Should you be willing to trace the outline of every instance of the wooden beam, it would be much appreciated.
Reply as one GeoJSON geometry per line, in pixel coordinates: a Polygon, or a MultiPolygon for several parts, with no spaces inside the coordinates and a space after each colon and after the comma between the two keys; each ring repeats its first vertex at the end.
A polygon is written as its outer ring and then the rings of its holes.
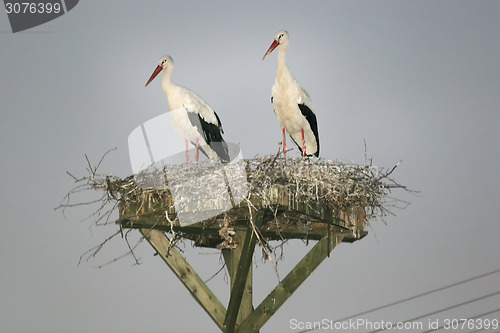
{"type": "MultiPolygon", "coordinates": [[[[222,252],[224,259],[231,281],[230,286],[232,291],[235,282],[242,251],[243,241],[248,231],[237,231],[235,237],[239,245],[234,249],[223,249],[222,252]]],[[[236,322],[236,328],[253,312],[253,286],[252,277],[253,273],[252,264],[250,266],[248,274],[236,322]]]]}
{"type": "Polygon", "coordinates": [[[237,332],[257,332],[299,287],[329,254],[342,240],[343,236],[333,232],[331,236],[327,235],[322,238],[304,257],[290,272],[283,280],[262,302],[237,330],[237,332]]]}
{"type": "MultiPolygon", "coordinates": [[[[283,230],[278,231],[269,224],[265,224],[260,230],[262,236],[268,240],[298,239],[315,240],[319,240],[326,235],[329,227],[332,228],[332,233],[344,233],[343,242],[353,242],[361,239],[369,233],[363,230],[359,230],[355,231],[335,225],[333,226],[326,223],[316,222],[306,224],[290,226],[283,230]]],[[[218,222],[208,226],[204,226],[200,224],[191,225],[182,227],[178,226],[173,227],[169,225],[161,223],[153,224],[154,219],[143,218],[131,219],[129,220],[124,218],[119,222],[123,228],[149,229],[153,228],[157,230],[168,232],[174,231],[180,233],[183,237],[197,242],[195,246],[208,247],[214,248],[224,240],[219,236],[220,225],[218,222]],[[204,244],[199,242],[201,235],[205,240],[204,244]]],[[[241,219],[234,222],[234,230],[238,232],[247,230],[247,227],[241,219]]]]}
{"type": "MultiPolygon", "coordinates": [[[[252,262],[253,254],[257,238],[257,237],[251,225],[252,221],[249,221],[248,229],[246,233],[242,249],[241,257],[239,261],[236,276],[231,291],[229,303],[227,309],[226,317],[224,321],[224,326],[223,333],[231,333],[235,332],[236,322],[244,291],[244,289],[252,262]]],[[[254,215],[254,220],[253,222],[256,228],[263,224],[264,214],[263,210],[254,215]]]]}
{"type": "Polygon", "coordinates": [[[157,252],[174,273],[181,281],[195,299],[202,307],[221,330],[223,329],[224,320],[226,316],[226,310],[222,304],[195,272],[193,268],[189,265],[179,252],[174,248],[169,248],[171,243],[167,236],[161,231],[149,229],[140,229],[141,233],[157,252]]]}

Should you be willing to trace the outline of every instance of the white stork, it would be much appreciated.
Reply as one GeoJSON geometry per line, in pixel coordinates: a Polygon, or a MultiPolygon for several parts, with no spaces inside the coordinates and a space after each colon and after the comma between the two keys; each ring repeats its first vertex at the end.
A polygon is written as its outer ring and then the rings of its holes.
{"type": "Polygon", "coordinates": [[[145,85],[146,87],[163,69],[162,87],[166,95],[168,102],[172,124],[185,140],[186,144],[186,159],[189,160],[189,146],[188,141],[196,146],[196,161],[198,162],[200,150],[209,158],[213,161],[219,159],[222,163],[229,162],[228,147],[222,136],[223,130],[221,122],[218,116],[212,108],[201,98],[198,95],[186,88],[172,83],[170,78],[174,67],[173,59],[169,56],[164,56],[159,60],[158,65],[145,85]]]}
{"type": "Polygon", "coordinates": [[[286,64],[286,54],[289,43],[289,37],[288,32],[283,30],[277,33],[274,40],[264,56],[263,60],[279,45],[277,68],[275,82],[272,88],[271,102],[275,113],[277,117],[283,133],[283,151],[286,159],[286,144],[285,129],[292,139],[297,145],[304,158],[313,155],[319,158],[319,138],[317,121],[311,99],[306,91],[300,86],[291,73],[286,64]]]}

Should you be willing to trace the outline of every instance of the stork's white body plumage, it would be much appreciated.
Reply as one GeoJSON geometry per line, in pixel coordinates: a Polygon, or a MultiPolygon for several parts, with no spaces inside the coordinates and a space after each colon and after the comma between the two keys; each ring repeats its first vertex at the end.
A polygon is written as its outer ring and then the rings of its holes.
{"type": "Polygon", "coordinates": [[[196,145],[197,140],[200,148],[204,151],[208,153],[210,158],[213,159],[215,155],[207,143],[198,126],[192,123],[188,112],[199,114],[206,122],[219,126],[217,119],[214,115],[215,113],[201,98],[186,88],[173,84],[164,74],[162,82],[162,87],[167,97],[170,113],[171,122],[180,135],[190,142],[196,145]]]}
{"type": "Polygon", "coordinates": [[[271,99],[273,108],[283,132],[283,142],[285,155],[286,157],[286,144],[285,129],[296,144],[303,155],[312,155],[319,156],[319,137],[316,118],[311,99],[307,92],[300,86],[291,73],[286,64],[286,55],[289,39],[287,31],[279,31],[263,59],[275,49],[279,44],[278,58],[275,82],[272,88],[271,99]]]}
{"type": "Polygon", "coordinates": [[[163,70],[162,86],[168,101],[172,125],[186,141],[186,154],[188,159],[188,141],[195,145],[197,149],[196,159],[198,162],[198,148],[213,161],[218,160],[225,162],[229,162],[229,157],[227,145],[222,137],[223,129],[219,118],[215,112],[203,99],[193,92],[186,88],[172,83],[170,78],[173,70],[174,64],[171,57],[166,56],[161,58],[157,67],[146,84],[146,86],[163,70]]]}

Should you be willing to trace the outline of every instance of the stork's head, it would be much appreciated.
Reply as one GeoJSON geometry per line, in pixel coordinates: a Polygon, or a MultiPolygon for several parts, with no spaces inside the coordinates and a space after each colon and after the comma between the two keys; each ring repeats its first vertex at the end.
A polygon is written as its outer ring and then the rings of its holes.
{"type": "Polygon", "coordinates": [[[146,86],[163,70],[168,68],[171,70],[174,64],[173,59],[169,56],[164,56],[159,59],[158,64],[158,65],[151,76],[147,82],[145,86],[146,86]]]}
{"type": "Polygon", "coordinates": [[[283,44],[288,43],[289,37],[288,32],[285,30],[281,30],[283,31],[279,31],[275,36],[274,40],[264,56],[262,60],[264,60],[278,45],[282,45],[283,44]]]}

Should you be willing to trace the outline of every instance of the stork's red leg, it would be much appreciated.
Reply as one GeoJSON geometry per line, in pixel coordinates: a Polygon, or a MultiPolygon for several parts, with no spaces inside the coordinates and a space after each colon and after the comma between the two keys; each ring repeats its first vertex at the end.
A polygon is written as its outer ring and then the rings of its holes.
{"type": "Polygon", "coordinates": [[[186,167],[188,167],[189,159],[189,144],[187,139],[185,139],[186,153],[186,167]]]}
{"type": "Polygon", "coordinates": [[[305,138],[304,137],[304,131],[301,127],[302,139],[302,148],[303,158],[305,158],[306,154],[305,138]]]}
{"type": "Polygon", "coordinates": [[[196,160],[197,164],[199,160],[199,145],[198,138],[196,138],[196,160]]]}
{"type": "Polygon", "coordinates": [[[285,128],[282,128],[283,138],[283,149],[284,157],[286,160],[286,151],[287,153],[286,143],[285,128]]]}

